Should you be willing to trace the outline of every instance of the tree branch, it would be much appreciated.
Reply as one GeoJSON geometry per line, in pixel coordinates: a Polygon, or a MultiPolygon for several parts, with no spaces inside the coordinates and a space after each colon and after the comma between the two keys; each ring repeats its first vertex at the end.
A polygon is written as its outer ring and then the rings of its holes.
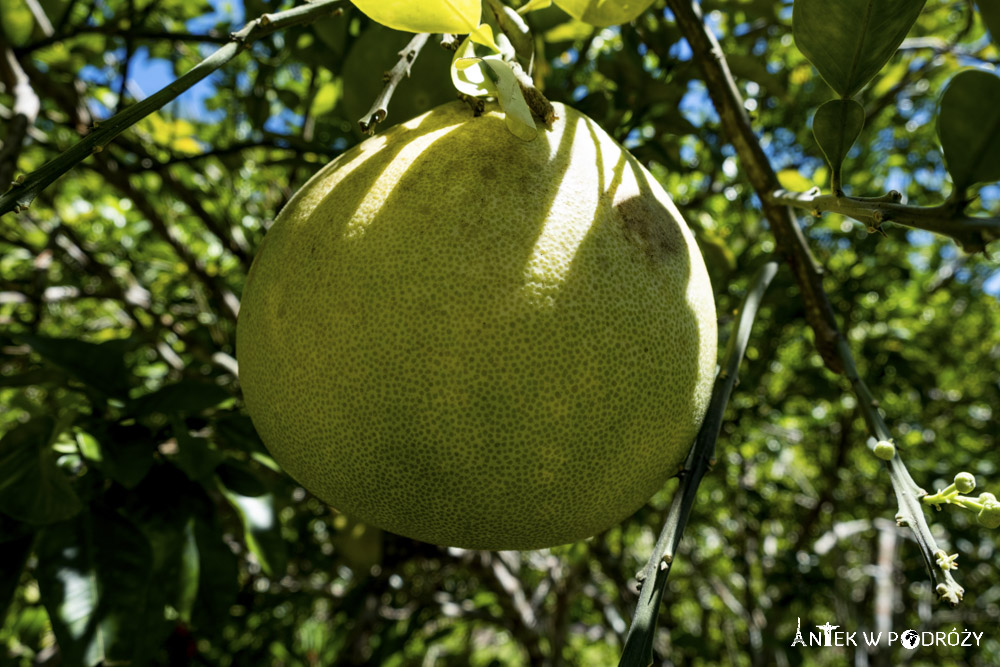
{"type": "Polygon", "coordinates": [[[404,77],[409,76],[412,65],[429,38],[430,33],[419,33],[414,36],[403,50],[399,52],[400,58],[391,70],[384,73],[384,86],[370,108],[358,121],[362,133],[369,135],[374,134],[374,127],[385,119],[388,111],[388,105],[397,87],[404,77]]]}
{"type": "MultiPolygon", "coordinates": [[[[759,197],[780,251],[792,268],[805,300],[807,317],[817,336],[816,344],[828,367],[849,379],[872,436],[879,440],[891,440],[889,431],[878,411],[874,397],[859,375],[851,351],[837,324],[832,307],[821,283],[822,272],[812,256],[801,230],[787,205],[773,200],[769,195],[780,188],[774,171],[755,136],[741,98],[718,42],[702,19],[699,6],[688,0],[666,0],[682,33],[688,41],[705,78],[706,85],[723,127],[735,148],[743,168],[759,197]]],[[[937,566],[934,554],[939,550],[927,524],[919,498],[923,493],[912,480],[897,452],[886,464],[899,504],[898,522],[910,526],[918,543],[939,597],[956,605],[965,593],[948,571],[937,566]]]]}
{"type": "Polygon", "coordinates": [[[687,458],[681,475],[680,484],[673,497],[665,523],[653,551],[640,577],[642,584],[639,602],[628,634],[619,667],[644,667],[653,663],[652,649],[658,613],[663,592],[678,546],[691,511],[700,482],[715,460],[715,445],[720,431],[725,410],[737,379],[737,373],[747,345],[754,320],[763,295],[777,271],[776,262],[768,262],[757,273],[741,304],[738,323],[730,336],[715,384],[705,419],[687,458]]]}
{"type": "Polygon", "coordinates": [[[780,189],[771,192],[769,198],[773,203],[807,210],[816,215],[826,212],[838,213],[863,223],[871,231],[881,231],[881,226],[885,221],[946,236],[959,243],[966,252],[984,251],[987,243],[1000,238],[1000,218],[992,218],[969,216],[962,213],[963,203],[949,201],[937,206],[923,207],[900,204],[901,196],[897,191],[892,191],[881,197],[870,198],[824,195],[816,188],[810,191],[798,193],[780,189]]]}
{"type": "Polygon", "coordinates": [[[305,24],[339,11],[343,0],[318,0],[281,12],[264,15],[248,23],[243,29],[231,35],[229,42],[217,50],[175,81],[151,96],[126,108],[102,123],[70,149],[48,162],[26,178],[23,184],[10,190],[0,197],[0,215],[28,207],[40,191],[92,154],[99,152],[114,138],[140,120],[166,104],[221,67],[261,38],[291,26],[305,24]]]}

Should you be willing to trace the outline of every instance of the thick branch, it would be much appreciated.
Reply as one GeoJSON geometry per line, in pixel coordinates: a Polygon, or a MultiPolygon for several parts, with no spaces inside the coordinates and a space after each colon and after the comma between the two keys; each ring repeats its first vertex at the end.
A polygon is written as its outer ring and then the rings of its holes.
{"type": "Polygon", "coordinates": [[[779,189],[770,193],[769,198],[776,204],[791,206],[807,210],[816,215],[826,212],[838,213],[863,223],[871,230],[879,230],[884,221],[948,236],[958,243],[968,252],[983,251],[987,243],[1000,238],[1000,218],[973,217],[962,213],[962,203],[957,205],[949,201],[937,206],[927,207],[912,206],[899,203],[901,198],[898,192],[893,191],[882,197],[866,198],[824,195],[817,188],[803,193],[797,193],[779,189]]]}
{"type": "Polygon", "coordinates": [[[117,136],[143,118],[165,105],[224,65],[241,52],[263,37],[291,26],[305,24],[339,11],[342,0],[318,0],[282,12],[262,15],[231,36],[230,41],[172,83],[144,100],[130,106],[107,120],[71,148],[47,163],[27,177],[23,184],[0,196],[0,215],[29,206],[38,193],[91,154],[99,152],[117,136]]]}
{"type": "Polygon", "coordinates": [[[388,105],[397,87],[404,77],[408,77],[413,63],[426,43],[430,35],[429,33],[419,33],[414,36],[403,50],[399,52],[399,59],[392,69],[384,73],[384,86],[370,108],[358,121],[362,133],[369,135],[373,134],[375,125],[383,121],[388,114],[388,105]]]}
{"type": "Polygon", "coordinates": [[[752,128],[740,94],[718,42],[712,34],[704,28],[699,9],[685,0],[667,0],[679,27],[688,40],[695,55],[694,59],[701,67],[709,92],[727,135],[737,152],[743,169],[755,190],[760,193],[764,212],[771,225],[779,251],[791,269],[802,293],[806,311],[806,318],[816,337],[816,346],[826,365],[835,372],[841,373],[843,368],[836,351],[839,334],[835,322],[834,311],[822,287],[822,271],[810,251],[800,228],[786,207],[772,203],[762,195],[779,188],[778,180],[752,128]]]}
{"type": "MultiPolygon", "coordinates": [[[[810,323],[817,335],[817,347],[830,369],[849,377],[872,436],[878,439],[890,439],[889,431],[877,409],[873,395],[858,374],[852,353],[838,326],[830,302],[821,285],[822,274],[788,205],[772,200],[769,194],[779,189],[776,175],[754,134],[740,94],[736,87],[719,44],[702,19],[699,6],[688,0],[666,0],[682,33],[688,41],[705,77],[705,82],[724,129],[736,149],[742,165],[759,197],[780,251],[788,260],[802,291],[810,323]]],[[[949,573],[937,566],[933,555],[939,550],[926,522],[926,518],[918,500],[921,491],[913,482],[897,453],[887,466],[899,504],[898,522],[911,526],[939,596],[956,605],[965,593],[949,573]]]]}

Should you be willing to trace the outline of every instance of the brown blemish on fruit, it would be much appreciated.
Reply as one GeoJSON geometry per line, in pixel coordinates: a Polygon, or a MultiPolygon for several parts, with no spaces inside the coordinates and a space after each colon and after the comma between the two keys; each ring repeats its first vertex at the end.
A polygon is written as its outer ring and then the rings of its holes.
{"type": "Polygon", "coordinates": [[[676,222],[655,198],[649,195],[632,195],[613,204],[621,223],[630,236],[639,240],[647,254],[654,259],[663,259],[684,247],[684,240],[676,222]]]}

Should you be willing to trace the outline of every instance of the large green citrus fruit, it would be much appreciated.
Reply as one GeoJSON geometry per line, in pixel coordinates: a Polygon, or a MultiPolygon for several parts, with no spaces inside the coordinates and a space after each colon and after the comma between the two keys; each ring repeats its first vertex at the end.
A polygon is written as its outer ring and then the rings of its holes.
{"type": "Polygon", "coordinates": [[[570,108],[556,104],[557,122],[528,143],[509,133],[501,113],[490,108],[478,118],[456,101],[358,144],[325,167],[290,200],[265,238],[247,280],[237,334],[241,384],[255,426],[277,461],[306,488],[344,513],[390,531],[437,544],[489,549],[541,548],[586,538],[633,514],[680,467],[703,417],[716,367],[716,323],[710,282],[694,240],[668,196],[645,169],[591,120],[570,108]]]}

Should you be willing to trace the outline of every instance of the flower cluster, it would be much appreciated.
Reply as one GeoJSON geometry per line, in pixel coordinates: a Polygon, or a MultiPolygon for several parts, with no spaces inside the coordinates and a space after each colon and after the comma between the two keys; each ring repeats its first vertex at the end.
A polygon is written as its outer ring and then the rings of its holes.
{"type": "Polygon", "coordinates": [[[972,492],[976,486],[976,479],[971,473],[961,472],[956,475],[952,484],[934,494],[924,496],[922,499],[925,504],[932,505],[939,509],[941,504],[953,504],[977,512],[977,520],[979,524],[987,528],[994,529],[1000,526],[1000,504],[994,494],[987,492],[982,493],[977,497],[965,495],[972,492]]]}

